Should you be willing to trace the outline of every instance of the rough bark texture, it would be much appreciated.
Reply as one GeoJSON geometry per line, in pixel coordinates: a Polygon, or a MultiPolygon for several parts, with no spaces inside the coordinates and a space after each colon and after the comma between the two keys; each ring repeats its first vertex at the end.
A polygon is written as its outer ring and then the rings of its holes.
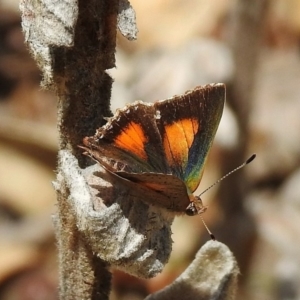
{"type": "MultiPolygon", "coordinates": [[[[82,166],[86,164],[85,160],[77,146],[81,143],[83,137],[94,133],[95,129],[104,123],[103,117],[110,115],[110,98],[112,79],[107,75],[106,70],[114,67],[115,61],[114,55],[115,49],[117,20],[118,12],[124,12],[119,7],[119,0],[101,1],[33,1],[21,1],[20,6],[22,13],[22,23],[26,41],[31,51],[43,73],[43,87],[56,90],[59,100],[59,106],[60,148],[64,151],[69,151],[68,155],[74,154],[82,166]]],[[[55,185],[58,197],[58,212],[55,222],[59,249],[60,267],[60,293],[62,299],[107,299],[110,289],[110,274],[105,266],[109,263],[103,261],[94,254],[83,233],[78,230],[78,220],[75,215],[73,203],[69,201],[70,197],[70,178],[64,178],[61,168],[62,164],[60,159],[57,178],[55,185]]]]}

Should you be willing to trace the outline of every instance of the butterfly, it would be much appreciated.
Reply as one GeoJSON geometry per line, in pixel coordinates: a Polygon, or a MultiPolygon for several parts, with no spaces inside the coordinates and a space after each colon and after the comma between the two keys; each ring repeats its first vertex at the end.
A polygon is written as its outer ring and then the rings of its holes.
{"type": "Polygon", "coordinates": [[[135,189],[142,200],[149,204],[158,206],[178,214],[184,213],[191,216],[203,213],[206,209],[200,197],[192,194],[200,183],[209,151],[212,145],[223,111],[225,100],[225,84],[209,84],[189,91],[182,95],[151,103],[137,101],[118,110],[114,116],[108,119],[107,124],[98,129],[94,136],[84,138],[81,148],[85,149],[85,154],[91,157],[102,165],[107,171],[115,176],[124,183],[135,189]]]}

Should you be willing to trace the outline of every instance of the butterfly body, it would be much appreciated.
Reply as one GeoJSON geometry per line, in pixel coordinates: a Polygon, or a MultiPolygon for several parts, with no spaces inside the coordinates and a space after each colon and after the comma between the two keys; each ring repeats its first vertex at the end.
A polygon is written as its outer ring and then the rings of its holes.
{"type": "Polygon", "coordinates": [[[84,138],[83,142],[86,153],[101,164],[105,169],[136,189],[140,190],[141,198],[147,193],[144,201],[167,209],[177,213],[184,213],[192,215],[204,212],[206,208],[202,204],[201,199],[193,194],[200,182],[203,174],[204,166],[222,115],[225,99],[225,86],[221,83],[197,88],[182,95],[151,104],[138,101],[119,110],[103,127],[99,128],[94,136],[84,138]]]}

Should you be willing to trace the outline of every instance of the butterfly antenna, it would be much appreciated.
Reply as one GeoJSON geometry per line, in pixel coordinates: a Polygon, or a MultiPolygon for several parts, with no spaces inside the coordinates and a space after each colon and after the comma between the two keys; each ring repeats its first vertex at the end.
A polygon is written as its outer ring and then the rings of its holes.
{"type": "Polygon", "coordinates": [[[201,219],[203,224],[211,238],[211,239],[215,241],[217,239],[215,237],[209,229],[204,220],[202,216],[203,215],[199,215],[201,219]]]}
{"type": "MultiPolygon", "coordinates": [[[[238,170],[242,168],[254,160],[256,156],[256,154],[253,154],[242,164],[225,175],[219,179],[213,184],[203,191],[199,196],[199,197],[203,194],[209,190],[217,184],[219,183],[227,177],[238,170]]],[[[205,224],[205,223],[203,224],[207,227],[205,224]]],[[[208,231],[209,233],[209,230],[208,231]]]]}

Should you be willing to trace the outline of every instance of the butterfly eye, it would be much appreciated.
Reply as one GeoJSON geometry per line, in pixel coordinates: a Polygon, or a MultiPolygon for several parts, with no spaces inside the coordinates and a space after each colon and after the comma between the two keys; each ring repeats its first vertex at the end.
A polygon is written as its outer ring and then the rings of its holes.
{"type": "Polygon", "coordinates": [[[188,216],[194,216],[198,214],[198,211],[194,203],[195,202],[191,202],[187,207],[185,211],[188,216]]]}

